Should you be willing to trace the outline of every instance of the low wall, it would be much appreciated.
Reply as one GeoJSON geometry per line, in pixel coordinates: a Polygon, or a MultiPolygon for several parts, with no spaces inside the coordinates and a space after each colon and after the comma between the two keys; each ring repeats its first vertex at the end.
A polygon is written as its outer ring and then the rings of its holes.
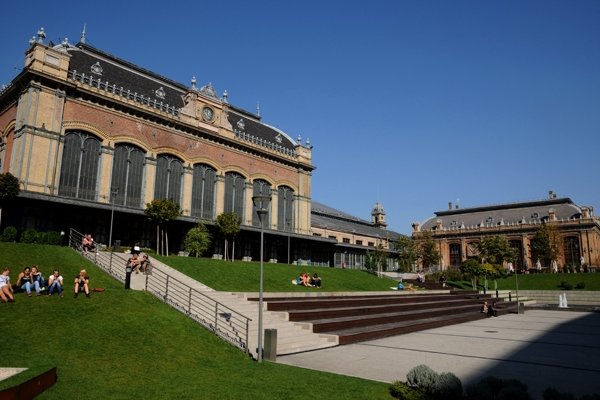
{"type": "MultiPolygon", "coordinates": [[[[535,300],[539,303],[559,305],[559,295],[565,293],[567,300],[567,305],[589,305],[600,306],[600,292],[596,291],[563,290],[555,290],[551,291],[545,290],[519,290],[519,296],[526,297],[531,300],[535,300]]],[[[514,297],[514,290],[513,292],[512,291],[514,297]]]]}

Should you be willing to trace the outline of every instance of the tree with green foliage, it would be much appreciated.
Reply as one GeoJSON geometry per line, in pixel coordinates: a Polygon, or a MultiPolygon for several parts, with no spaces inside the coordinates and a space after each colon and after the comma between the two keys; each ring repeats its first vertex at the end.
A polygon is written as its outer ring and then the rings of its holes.
{"type": "Polygon", "coordinates": [[[217,216],[216,223],[217,226],[225,238],[225,250],[224,259],[228,261],[228,240],[232,238],[232,245],[231,260],[234,261],[235,240],[235,236],[239,233],[240,229],[241,219],[237,214],[233,213],[223,213],[217,216]]]}
{"type": "Polygon", "coordinates": [[[211,242],[211,237],[210,233],[206,227],[203,223],[199,223],[196,227],[190,229],[186,235],[184,242],[184,247],[185,251],[192,255],[196,257],[200,257],[210,246],[211,242]]]}
{"type": "Polygon", "coordinates": [[[8,200],[18,196],[20,191],[20,187],[18,178],[13,175],[9,172],[0,175],[0,225],[1,227],[2,207],[8,200]]]}
{"type": "Polygon", "coordinates": [[[540,259],[544,266],[549,266],[553,260],[559,259],[561,254],[560,237],[553,225],[546,223],[541,225],[536,232],[531,244],[531,251],[533,260],[540,259]]]}
{"type": "Polygon", "coordinates": [[[408,272],[412,271],[413,266],[417,259],[417,253],[416,244],[412,237],[400,235],[397,240],[393,242],[393,249],[398,253],[398,258],[399,270],[402,272],[408,272]]]}
{"type": "Polygon", "coordinates": [[[416,253],[418,258],[421,262],[422,268],[426,269],[439,264],[441,255],[430,231],[424,231],[421,235],[416,238],[416,253]]]}
{"type": "Polygon", "coordinates": [[[367,251],[365,259],[365,267],[369,273],[376,274],[381,277],[382,273],[383,267],[387,259],[386,253],[382,244],[381,243],[376,247],[375,251],[367,251]]]}
{"type": "Polygon", "coordinates": [[[151,202],[146,204],[146,208],[144,212],[152,222],[156,223],[157,233],[157,254],[168,255],[168,222],[173,219],[177,218],[181,213],[179,205],[170,199],[156,199],[151,202]]]}
{"type": "Polygon", "coordinates": [[[478,250],[482,259],[482,262],[497,265],[502,265],[503,262],[515,261],[517,254],[516,250],[511,246],[505,236],[486,236],[478,244],[478,250]]]}
{"type": "Polygon", "coordinates": [[[464,261],[463,262],[460,267],[461,272],[470,276],[473,290],[477,290],[477,281],[479,277],[484,275],[485,271],[481,264],[476,259],[472,258],[464,261]]]}

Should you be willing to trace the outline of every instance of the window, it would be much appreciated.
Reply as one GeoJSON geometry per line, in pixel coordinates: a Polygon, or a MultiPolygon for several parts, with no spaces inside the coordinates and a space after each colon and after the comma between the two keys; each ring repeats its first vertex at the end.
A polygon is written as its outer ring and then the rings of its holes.
{"type": "MultiPolygon", "coordinates": [[[[258,179],[253,182],[253,196],[264,196],[271,197],[271,185],[267,181],[258,179]]],[[[253,212],[252,225],[258,227],[260,226],[260,222],[258,216],[257,209],[253,207],[253,212]]],[[[271,203],[269,203],[270,208],[271,203]]]]}
{"type": "Polygon", "coordinates": [[[157,163],[155,181],[154,199],[170,199],[179,205],[180,203],[181,190],[183,174],[183,163],[178,159],[168,155],[159,155],[157,159],[157,163]]]}
{"type": "Polygon", "coordinates": [[[374,247],[375,245],[375,243],[373,242],[368,242],[368,246],[370,247],[374,247]]]}
{"type": "Polygon", "coordinates": [[[350,243],[350,239],[348,238],[343,238],[343,243],[348,244],[350,243]]]}
{"type": "Polygon", "coordinates": [[[579,238],[576,236],[569,236],[564,238],[563,251],[564,256],[566,264],[572,266],[580,266],[580,258],[581,254],[580,253],[579,238]]]}
{"type": "Polygon", "coordinates": [[[244,219],[244,200],[245,178],[240,174],[233,172],[229,172],[225,174],[225,191],[224,212],[237,214],[243,222],[244,219]]]}
{"type": "Polygon", "coordinates": [[[359,245],[363,245],[363,241],[361,240],[356,240],[356,244],[359,245]]]}
{"type": "Polygon", "coordinates": [[[130,144],[117,144],[115,147],[112,174],[112,183],[111,187],[117,189],[118,191],[114,201],[115,204],[139,208],[143,207],[142,200],[142,193],[145,164],[145,153],[139,148],[130,144]]]}
{"type": "Polygon", "coordinates": [[[449,245],[450,259],[450,265],[453,266],[460,266],[460,265],[462,261],[462,256],[461,245],[458,243],[453,243],[449,245]]]}
{"type": "Polygon", "coordinates": [[[63,149],[58,195],[89,200],[97,200],[97,181],[100,162],[100,141],[95,137],[83,132],[70,132],[65,135],[63,149]]]}
{"type": "Polygon", "coordinates": [[[332,235],[328,236],[328,238],[337,240],[337,237],[332,235]]]}
{"type": "Polygon", "coordinates": [[[294,227],[294,191],[290,188],[286,186],[282,186],[278,188],[278,230],[283,231],[292,231],[294,227]]]}
{"type": "Polygon", "coordinates": [[[192,196],[191,207],[191,215],[199,218],[203,220],[214,220],[214,202],[216,179],[216,170],[207,165],[201,164],[195,164],[193,171],[192,196]]]}

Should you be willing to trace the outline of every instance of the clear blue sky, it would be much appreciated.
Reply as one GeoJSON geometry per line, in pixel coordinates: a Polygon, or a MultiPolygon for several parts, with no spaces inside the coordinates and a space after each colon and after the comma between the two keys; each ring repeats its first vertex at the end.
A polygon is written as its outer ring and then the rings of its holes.
{"type": "Polygon", "coordinates": [[[367,220],[376,201],[384,204],[390,229],[409,234],[411,221],[422,221],[458,199],[463,207],[546,198],[548,189],[572,198],[577,204],[594,206],[600,215],[600,0],[409,1],[227,1],[104,1],[100,2],[22,1],[5,3],[0,31],[0,84],[7,84],[18,72],[30,37],[43,25],[50,41],[59,42],[65,37],[76,43],[86,22],[88,44],[185,84],[195,75],[199,85],[211,82],[219,93],[227,89],[230,103],[254,112],[259,101],[263,120],[294,137],[310,138],[314,148],[313,199],[367,220]]]}

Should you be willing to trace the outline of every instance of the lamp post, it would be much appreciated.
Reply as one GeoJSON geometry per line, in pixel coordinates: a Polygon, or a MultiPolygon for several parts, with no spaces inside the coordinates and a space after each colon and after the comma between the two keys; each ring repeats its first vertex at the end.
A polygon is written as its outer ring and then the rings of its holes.
{"type": "Polygon", "coordinates": [[[258,363],[262,362],[263,354],[263,292],[264,270],[263,260],[264,240],[264,227],[263,220],[268,212],[267,208],[271,200],[271,196],[260,195],[251,197],[256,210],[261,228],[260,243],[260,267],[259,290],[259,306],[258,329],[258,342],[257,346],[258,358],[258,363]]]}
{"type": "Polygon", "coordinates": [[[287,251],[287,261],[288,265],[291,264],[290,257],[290,245],[291,227],[291,220],[289,219],[287,219],[286,223],[288,231],[287,251]]]}
{"type": "MultiPolygon", "coordinates": [[[[112,188],[111,191],[111,217],[110,221],[109,242],[108,246],[112,246],[113,221],[114,219],[114,198],[118,193],[118,188],[112,188]]],[[[112,262],[114,247],[110,252],[109,271],[112,271],[112,262]]]]}

